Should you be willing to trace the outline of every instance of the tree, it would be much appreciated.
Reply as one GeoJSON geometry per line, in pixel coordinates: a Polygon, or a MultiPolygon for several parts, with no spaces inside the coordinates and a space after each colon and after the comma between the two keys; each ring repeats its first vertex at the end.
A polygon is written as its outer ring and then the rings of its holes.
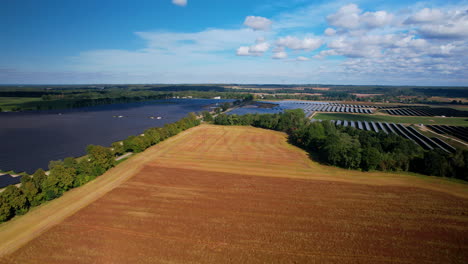
{"type": "Polygon", "coordinates": [[[17,187],[13,185],[8,185],[10,186],[6,187],[2,194],[3,198],[4,198],[6,203],[7,203],[11,206],[13,210],[15,215],[18,215],[23,214],[27,212],[29,208],[27,200],[25,196],[18,187],[17,187]]]}
{"type": "Polygon", "coordinates": [[[53,161],[50,161],[48,166],[49,170],[50,170],[54,169],[52,168],[58,165],[63,165],[63,161],[59,160],[55,160],[57,161],[51,160],[53,161]]]}
{"type": "Polygon", "coordinates": [[[361,161],[361,150],[359,141],[347,134],[338,132],[335,134],[329,135],[325,141],[323,148],[325,160],[332,165],[337,165],[346,168],[359,168],[361,161]]]}
{"type": "Polygon", "coordinates": [[[203,118],[203,120],[206,122],[212,122],[214,120],[213,117],[209,111],[204,111],[202,112],[203,118]]]}
{"type": "Polygon", "coordinates": [[[424,155],[424,172],[429,175],[438,176],[449,176],[451,171],[451,168],[448,160],[448,155],[446,154],[442,151],[438,149],[437,150],[433,150],[425,152],[424,155]]]}
{"type": "MultiPolygon", "coordinates": [[[[123,142],[115,142],[111,144],[111,147],[114,155],[117,156],[122,155],[125,151],[123,144],[123,142]]],[[[145,133],[146,135],[146,132],[145,133]]]]}
{"type": "Polygon", "coordinates": [[[41,185],[41,189],[43,194],[43,198],[47,201],[52,200],[60,196],[62,193],[59,187],[58,188],[59,180],[55,175],[47,175],[45,179],[43,181],[41,185]]]}
{"type": "Polygon", "coordinates": [[[58,190],[62,193],[68,190],[73,186],[73,182],[76,175],[76,171],[75,168],[66,167],[63,165],[56,165],[50,172],[49,178],[50,177],[55,177],[57,180],[57,184],[58,190]]]}
{"type": "Polygon", "coordinates": [[[115,160],[111,150],[102,146],[94,145],[89,145],[87,148],[88,157],[92,167],[93,168],[94,176],[98,176],[102,174],[109,169],[114,166],[115,160]]]}
{"type": "Polygon", "coordinates": [[[29,175],[22,175],[20,181],[22,185],[23,185],[28,182],[32,182],[32,177],[29,175]]]}
{"type": "Polygon", "coordinates": [[[68,158],[65,158],[63,162],[63,166],[67,168],[76,168],[78,163],[77,162],[75,158],[71,157],[66,157],[68,158]]]}
{"type": "Polygon", "coordinates": [[[301,109],[296,109],[292,110],[285,110],[285,112],[281,114],[280,115],[280,121],[279,119],[277,130],[278,130],[291,134],[293,131],[298,129],[305,125],[308,121],[303,110],[301,109]]]}
{"type": "Polygon", "coordinates": [[[0,192],[0,222],[3,222],[8,220],[14,215],[13,213],[13,209],[11,206],[3,196],[0,192]]]}
{"type": "Polygon", "coordinates": [[[373,147],[365,147],[362,149],[361,168],[366,171],[373,170],[374,170],[378,167],[381,161],[381,155],[379,150],[373,147]]]}
{"type": "Polygon", "coordinates": [[[45,171],[44,170],[40,168],[41,169],[37,169],[36,171],[33,175],[32,179],[36,187],[36,188],[40,189],[42,185],[42,183],[46,177],[45,171]]]}
{"type": "Polygon", "coordinates": [[[231,105],[230,103],[226,102],[222,104],[221,105],[222,112],[223,112],[229,109],[231,105]]]}
{"type": "Polygon", "coordinates": [[[22,183],[21,186],[21,190],[27,199],[28,201],[31,206],[36,206],[40,204],[41,198],[42,197],[38,196],[39,191],[38,189],[32,181],[30,182],[22,183]]]}

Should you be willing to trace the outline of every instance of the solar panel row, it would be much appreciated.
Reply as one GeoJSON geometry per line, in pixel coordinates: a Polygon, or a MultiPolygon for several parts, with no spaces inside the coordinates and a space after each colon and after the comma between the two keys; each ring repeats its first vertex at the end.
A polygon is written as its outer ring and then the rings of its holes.
{"type": "Polygon", "coordinates": [[[334,122],[337,125],[350,126],[361,130],[372,131],[377,133],[382,132],[387,134],[394,133],[411,140],[422,147],[427,150],[431,150],[435,148],[438,148],[446,152],[455,152],[455,148],[451,146],[445,142],[437,138],[432,139],[420,133],[419,131],[412,127],[408,127],[401,124],[389,123],[376,122],[370,121],[355,121],[339,120],[334,122]]]}

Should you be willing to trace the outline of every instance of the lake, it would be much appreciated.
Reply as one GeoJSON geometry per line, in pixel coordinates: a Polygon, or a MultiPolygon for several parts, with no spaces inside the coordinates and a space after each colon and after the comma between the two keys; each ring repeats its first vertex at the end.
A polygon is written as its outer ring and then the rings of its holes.
{"type": "Polygon", "coordinates": [[[6,112],[0,113],[0,170],[33,173],[36,169],[41,168],[46,170],[50,160],[56,160],[71,156],[76,157],[84,155],[86,146],[90,144],[107,146],[116,141],[122,140],[131,135],[141,134],[145,129],[152,127],[160,127],[167,123],[171,123],[179,120],[191,112],[202,112],[207,105],[226,102],[231,100],[199,99],[170,99],[133,103],[105,105],[74,109],[46,111],[18,112],[6,112]]]}

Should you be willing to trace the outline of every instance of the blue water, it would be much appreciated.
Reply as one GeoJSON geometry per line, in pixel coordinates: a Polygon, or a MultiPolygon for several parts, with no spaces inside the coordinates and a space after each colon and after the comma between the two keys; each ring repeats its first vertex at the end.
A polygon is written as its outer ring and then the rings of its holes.
{"type": "Polygon", "coordinates": [[[226,102],[231,100],[197,99],[169,99],[135,103],[106,105],[74,109],[47,111],[19,112],[0,113],[0,170],[13,170],[17,172],[25,171],[32,174],[37,168],[47,169],[50,160],[56,160],[71,156],[75,157],[84,155],[86,146],[92,144],[108,146],[112,143],[126,138],[131,135],[138,135],[148,128],[153,127],[160,127],[167,123],[175,122],[190,113],[203,111],[207,105],[226,102]],[[161,119],[150,119],[160,115],[161,119]]]}

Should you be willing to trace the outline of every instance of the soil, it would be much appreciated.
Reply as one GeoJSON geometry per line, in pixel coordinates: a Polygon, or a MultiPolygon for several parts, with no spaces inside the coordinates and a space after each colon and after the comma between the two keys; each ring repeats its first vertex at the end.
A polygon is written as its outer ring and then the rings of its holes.
{"type": "Polygon", "coordinates": [[[3,262],[6,263],[314,263],[377,263],[381,262],[406,263],[462,263],[468,259],[468,201],[445,194],[416,188],[376,186],[338,182],[283,178],[260,177],[234,174],[147,166],[124,185],[117,188],[31,242],[3,262]]]}
{"type": "MultiPolygon", "coordinates": [[[[132,157],[91,183],[71,191],[62,197],[0,227],[0,238],[13,238],[12,229],[21,240],[7,243],[5,252],[17,247],[16,251],[0,259],[1,263],[332,263],[466,263],[468,259],[468,204],[467,185],[432,177],[422,177],[393,173],[350,171],[318,164],[310,160],[305,152],[288,144],[284,133],[248,127],[228,127],[203,125],[185,132],[132,157]]],[[[0,240],[0,252],[5,248],[0,240]]]]}

